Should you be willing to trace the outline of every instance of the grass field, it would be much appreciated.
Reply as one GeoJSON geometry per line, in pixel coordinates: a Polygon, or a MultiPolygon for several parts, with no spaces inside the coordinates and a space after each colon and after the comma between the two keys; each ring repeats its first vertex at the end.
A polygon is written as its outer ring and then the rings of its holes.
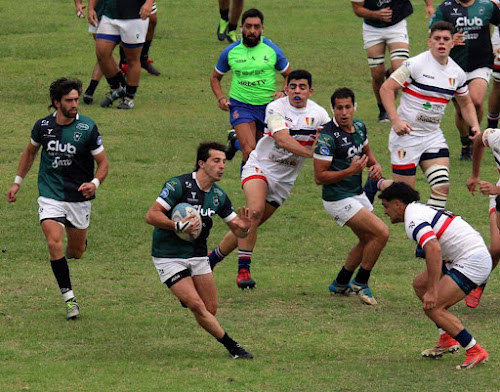
{"type": "MultiPolygon", "coordinates": [[[[433,345],[437,336],[434,325],[425,317],[410,285],[414,275],[424,267],[423,261],[414,259],[414,244],[407,239],[402,226],[390,226],[390,240],[372,274],[371,286],[380,305],[373,307],[363,306],[357,298],[331,297],[327,287],[356,240],[348,229],[340,230],[323,209],[320,188],[314,185],[311,161],[305,166],[288,201],[261,230],[251,272],[259,287],[251,292],[236,289],[236,255],[231,255],[215,270],[220,302],[218,318],[225,330],[256,355],[253,361],[232,361],[221,346],[197,325],[190,312],[182,308],[160,282],[150,259],[151,229],[143,218],[167,178],[193,169],[197,142],[209,139],[225,141],[228,115],[219,110],[209,85],[209,76],[224,45],[216,40],[215,31],[218,16],[216,1],[159,1],[159,24],[150,54],[162,75],[156,78],[143,73],[134,109],[128,112],[82,105],[79,111],[97,121],[111,163],[109,177],[99,189],[93,208],[88,251],[82,260],[70,263],[74,289],[82,308],[82,317],[75,322],[66,322],[63,304],[49,265],[45,241],[37,222],[36,185],[37,162],[25,180],[15,204],[0,203],[0,391],[338,391],[499,391],[497,320],[500,309],[500,281],[494,272],[480,306],[474,311],[459,303],[454,311],[490,354],[490,363],[466,373],[452,369],[463,360],[464,352],[435,362],[421,359],[420,351],[433,345]]],[[[85,22],[75,17],[72,1],[60,1],[19,3],[0,0],[2,55],[0,86],[0,193],[4,196],[15,175],[20,154],[28,142],[32,124],[47,113],[49,83],[61,76],[79,77],[87,85],[94,62],[93,43],[85,22]]],[[[377,112],[361,37],[361,21],[353,15],[349,1],[299,0],[292,2],[246,1],[246,8],[260,7],[265,15],[265,34],[281,46],[294,68],[306,68],[313,74],[316,102],[328,108],[330,94],[338,87],[349,86],[357,93],[358,115],[367,124],[371,146],[389,177],[390,171],[387,143],[390,126],[376,123],[377,112]]],[[[459,161],[459,142],[450,106],[443,125],[451,150],[451,191],[448,208],[461,215],[489,239],[486,196],[469,196],[465,186],[472,164],[459,161]]],[[[409,19],[412,56],[426,49],[427,22],[424,18],[424,2],[414,1],[415,14],[409,19]]],[[[229,163],[221,184],[237,207],[245,203],[239,184],[239,165],[237,159],[229,163]]],[[[482,173],[485,180],[496,181],[494,162],[488,150],[482,173]]],[[[220,220],[216,222],[208,245],[215,246],[227,228],[220,220]]],[[[417,185],[424,201],[428,196],[428,187],[419,172],[417,185]]],[[[100,84],[95,95],[98,102],[107,91],[106,82],[100,84]]],[[[377,202],[376,213],[382,217],[382,206],[377,202]]],[[[230,75],[223,80],[227,92],[230,75]]]]}

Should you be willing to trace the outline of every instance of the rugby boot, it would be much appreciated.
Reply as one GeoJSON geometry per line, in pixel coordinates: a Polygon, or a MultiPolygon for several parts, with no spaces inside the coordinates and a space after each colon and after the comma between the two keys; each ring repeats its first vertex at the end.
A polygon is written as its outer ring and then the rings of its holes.
{"type": "Polygon", "coordinates": [[[134,101],[133,99],[128,97],[124,97],[122,100],[122,101],[117,107],[117,109],[125,109],[123,110],[132,109],[134,106],[134,101]]]}
{"type": "Polygon", "coordinates": [[[465,298],[465,302],[467,306],[471,308],[475,308],[478,306],[484,291],[485,285],[482,285],[477,287],[473,290],[469,292],[469,293],[465,298]]]}
{"type": "Polygon", "coordinates": [[[120,89],[110,91],[106,96],[104,100],[100,103],[101,107],[108,107],[112,105],[114,101],[124,97],[125,95],[125,89],[122,87],[118,88],[120,89]]]}
{"type": "Polygon", "coordinates": [[[75,319],[80,316],[80,312],[78,303],[73,299],[66,302],[66,309],[67,313],[66,314],[66,320],[75,319]]]}
{"type": "Polygon", "coordinates": [[[227,30],[229,22],[221,18],[217,27],[217,32],[216,30],[218,40],[220,41],[224,41],[226,39],[227,35],[227,30]]]}
{"type": "Polygon", "coordinates": [[[347,296],[354,294],[351,288],[350,283],[346,284],[341,284],[337,283],[336,279],[332,281],[332,283],[328,286],[330,292],[334,294],[341,294],[347,296]]]}
{"type": "Polygon", "coordinates": [[[358,283],[353,279],[350,283],[351,290],[357,295],[364,304],[369,305],[376,305],[378,304],[373,295],[370,288],[369,288],[368,284],[362,284],[358,283]]]}
{"type": "Polygon", "coordinates": [[[246,269],[243,268],[238,271],[237,280],[237,284],[239,288],[244,289],[252,289],[256,287],[256,283],[251,277],[250,271],[246,269]]]}
{"type": "Polygon", "coordinates": [[[235,145],[236,141],[238,140],[237,137],[236,133],[234,130],[230,130],[228,133],[226,146],[224,150],[226,154],[226,160],[230,161],[231,160],[233,159],[235,155],[238,150],[235,145]]]}
{"type": "Polygon", "coordinates": [[[160,72],[151,64],[155,61],[147,58],[145,59],[141,59],[141,67],[146,70],[149,74],[156,76],[160,76],[160,72]]]}
{"type": "Polygon", "coordinates": [[[233,359],[252,359],[253,355],[248,351],[240,345],[237,342],[236,344],[233,348],[228,349],[229,353],[233,359]]]}
{"type": "Polygon", "coordinates": [[[428,358],[441,358],[444,354],[451,353],[451,354],[455,353],[459,350],[460,346],[458,342],[454,339],[447,333],[445,333],[440,335],[438,342],[431,348],[422,351],[421,356],[428,358]]]}
{"type": "Polygon", "coordinates": [[[464,361],[461,365],[457,365],[456,368],[458,370],[469,369],[475,366],[488,361],[489,356],[488,352],[484,349],[477,343],[471,348],[466,351],[466,357],[464,361]]]}

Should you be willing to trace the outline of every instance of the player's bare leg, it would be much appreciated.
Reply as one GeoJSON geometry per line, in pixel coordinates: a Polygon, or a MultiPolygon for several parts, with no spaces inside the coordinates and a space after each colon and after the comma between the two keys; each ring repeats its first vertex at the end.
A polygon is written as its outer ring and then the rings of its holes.
{"type": "Polygon", "coordinates": [[[389,119],[381,100],[380,94],[379,92],[381,87],[385,80],[385,51],[386,47],[385,43],[381,43],[366,49],[372,80],[372,87],[375,97],[379,111],[378,119],[382,122],[386,122],[390,120],[389,119]]]}
{"type": "Polygon", "coordinates": [[[66,253],[66,257],[69,258],[80,259],[83,255],[86,249],[87,229],[81,229],[66,227],[67,242],[66,253]]]}
{"type": "Polygon", "coordinates": [[[255,148],[256,144],[257,132],[256,125],[254,121],[248,123],[243,123],[239,124],[234,127],[239,142],[242,150],[242,161],[245,162],[247,161],[250,154],[255,148]]]}

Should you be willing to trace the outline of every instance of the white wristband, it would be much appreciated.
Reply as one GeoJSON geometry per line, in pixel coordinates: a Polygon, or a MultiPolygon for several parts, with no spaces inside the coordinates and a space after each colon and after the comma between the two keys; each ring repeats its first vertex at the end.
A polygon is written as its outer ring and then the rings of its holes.
{"type": "Polygon", "coordinates": [[[15,184],[21,185],[23,181],[23,177],[16,175],[14,181],[15,184]]]}
{"type": "Polygon", "coordinates": [[[91,182],[92,183],[95,185],[96,189],[99,187],[100,183],[99,179],[98,178],[94,178],[91,182]]]}

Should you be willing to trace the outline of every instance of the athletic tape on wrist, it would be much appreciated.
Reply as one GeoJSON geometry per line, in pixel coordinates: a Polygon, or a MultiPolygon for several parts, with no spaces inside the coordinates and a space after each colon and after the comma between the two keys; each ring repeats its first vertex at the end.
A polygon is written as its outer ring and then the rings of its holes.
{"type": "Polygon", "coordinates": [[[21,185],[23,181],[23,177],[16,175],[14,181],[15,184],[21,185]]]}
{"type": "Polygon", "coordinates": [[[100,186],[100,182],[98,178],[94,178],[91,182],[92,183],[95,185],[96,189],[100,186]]]}

